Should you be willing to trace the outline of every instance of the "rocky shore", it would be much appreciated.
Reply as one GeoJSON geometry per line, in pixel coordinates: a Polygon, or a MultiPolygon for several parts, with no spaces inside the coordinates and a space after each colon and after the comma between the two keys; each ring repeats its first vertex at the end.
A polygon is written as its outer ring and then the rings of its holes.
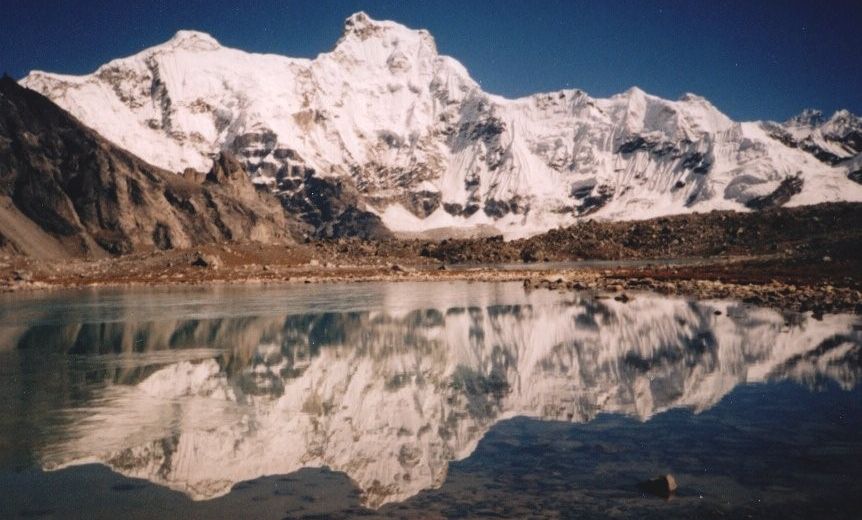
{"type": "MultiPolygon", "coordinates": [[[[230,252],[201,251],[151,255],[147,258],[123,259],[90,263],[71,263],[65,266],[49,268],[36,265],[7,265],[0,279],[0,292],[82,288],[151,286],[191,286],[229,284],[257,284],[459,280],[482,281],[518,281],[530,290],[583,291],[625,302],[644,292],[689,296],[701,299],[735,299],[746,303],[791,311],[812,312],[815,318],[827,313],[848,312],[862,314],[862,287],[860,280],[851,276],[819,279],[804,271],[790,272],[788,262],[741,258],[705,259],[686,259],[677,263],[672,262],[608,265],[583,263],[557,264],[485,265],[449,265],[437,262],[404,262],[402,258],[370,258],[351,263],[321,260],[307,252],[291,251],[283,256],[294,261],[278,264],[242,261],[243,251],[231,248],[230,252]]],[[[263,258],[275,252],[264,249],[257,253],[263,258]]]]}
{"type": "Polygon", "coordinates": [[[731,299],[754,305],[798,312],[811,312],[816,319],[827,313],[851,312],[862,315],[862,292],[848,287],[818,286],[799,286],[774,280],[765,284],[741,284],[697,279],[660,281],[650,277],[639,278],[633,277],[623,278],[612,272],[590,280],[560,278],[556,280],[530,278],[524,279],[524,286],[529,289],[572,290],[584,290],[610,294],[616,300],[626,302],[637,297],[637,292],[645,291],[671,295],[683,295],[703,299],[731,299]]]}
{"type": "Polygon", "coordinates": [[[588,291],[622,300],[637,297],[636,292],[647,291],[704,298],[736,299],[748,303],[820,315],[833,312],[862,312],[862,231],[857,224],[862,220],[862,205],[829,204],[812,207],[785,209],[755,214],[715,213],[664,218],[629,223],[589,222],[519,241],[503,241],[498,238],[435,241],[382,239],[309,240],[285,244],[232,243],[187,249],[167,249],[109,257],[55,262],[8,254],[0,257],[0,292],[94,287],[158,286],[442,280],[519,281],[530,289],[588,291]]]}

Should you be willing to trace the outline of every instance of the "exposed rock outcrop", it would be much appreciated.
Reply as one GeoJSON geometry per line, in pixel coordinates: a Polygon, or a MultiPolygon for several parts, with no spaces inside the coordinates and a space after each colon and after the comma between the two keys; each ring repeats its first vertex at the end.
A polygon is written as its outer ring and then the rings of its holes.
{"type": "Polygon", "coordinates": [[[315,176],[313,172],[308,172],[297,190],[291,193],[283,193],[279,196],[286,211],[310,226],[310,231],[314,238],[338,238],[351,236],[366,239],[375,239],[388,238],[393,236],[377,215],[366,210],[360,195],[347,178],[323,178],[315,176]]]}
{"type": "Polygon", "coordinates": [[[752,209],[759,210],[781,206],[789,202],[792,196],[799,193],[802,189],[803,183],[802,179],[797,176],[795,177],[788,177],[784,179],[774,191],[766,195],[755,197],[746,202],[746,207],[752,209]]]}
{"type": "Polygon", "coordinates": [[[139,250],[179,248],[214,242],[235,241],[290,241],[288,222],[273,196],[258,194],[237,161],[228,155],[221,155],[203,184],[197,174],[179,175],[159,169],[107,141],[42,95],[22,87],[6,76],[0,82],[0,225],[8,250],[45,258],[79,255],[97,256],[123,254],[139,250]]]}
{"type": "MultiPolygon", "coordinates": [[[[302,199],[316,187],[303,186],[309,175],[326,183],[350,182],[361,200],[354,209],[376,215],[391,232],[404,236],[481,236],[488,227],[508,238],[521,238],[594,217],[619,221],[715,210],[747,211],[746,202],[775,188],[785,177],[799,174],[800,192],[785,192],[788,206],[840,201],[862,201],[862,187],[847,176],[860,168],[847,163],[862,152],[862,118],[841,110],[828,119],[812,111],[785,123],[733,121],[703,97],[688,93],[676,100],[663,99],[634,88],[608,98],[593,97],[580,90],[563,90],[510,99],[486,93],[458,61],[440,54],[430,33],[358,13],[345,21],[344,32],[332,50],[311,60],[249,53],[223,47],[206,34],[183,32],[169,42],[108,63],[92,75],[72,77],[34,71],[21,82],[45,94],[110,139],[156,165],[179,172],[188,167],[204,172],[219,151],[231,150],[256,182],[291,199],[302,199]]],[[[314,235],[327,236],[331,231],[316,226],[314,235]]]]}

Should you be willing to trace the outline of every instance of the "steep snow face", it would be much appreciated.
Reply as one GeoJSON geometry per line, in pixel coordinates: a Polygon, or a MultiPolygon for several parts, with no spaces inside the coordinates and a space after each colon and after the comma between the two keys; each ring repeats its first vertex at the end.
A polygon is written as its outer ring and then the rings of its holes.
{"type": "Polygon", "coordinates": [[[634,88],[608,99],[596,99],[574,89],[510,100],[484,93],[459,62],[438,54],[431,34],[357,13],[346,20],[343,34],[332,51],[311,60],[248,53],[223,47],[209,35],[184,30],[164,44],[107,64],[91,75],[78,77],[32,72],[21,83],[43,93],[110,139],[157,165],[177,172],[189,167],[205,172],[218,151],[229,150],[241,155],[255,180],[285,194],[295,193],[308,175],[348,177],[392,230],[408,233],[438,228],[491,226],[511,237],[542,231],[589,215],[614,219],[636,219],[674,213],[720,209],[756,209],[777,204],[806,204],[836,200],[862,200],[862,186],[851,179],[845,161],[862,150],[859,118],[841,111],[827,121],[813,117],[800,117],[786,123],[735,123],[703,98],[689,93],[675,101],[661,99],[634,88]]]}
{"type": "MultiPolygon", "coordinates": [[[[128,476],[147,479],[183,492],[198,500],[227,494],[235,483],[265,475],[287,474],[305,467],[328,467],[345,473],[361,488],[363,504],[374,508],[443,484],[450,461],[469,457],[483,436],[498,421],[515,416],[585,423],[601,412],[625,414],[644,420],[671,408],[710,409],[738,384],[790,379],[810,385],[828,378],[849,389],[858,383],[862,333],[854,316],[831,315],[819,320],[723,301],[698,302],[640,293],[628,304],[548,291],[525,292],[518,284],[481,284],[459,289],[449,284],[432,284],[406,296],[401,287],[389,287],[374,309],[203,321],[192,326],[188,321],[96,324],[112,349],[125,336],[139,363],[145,362],[138,339],[148,339],[157,367],[123,370],[113,379],[126,382],[101,389],[91,402],[65,415],[69,426],[39,453],[46,469],[99,461],[128,476]],[[207,359],[199,346],[231,345],[231,349],[207,359]],[[184,347],[195,347],[183,358],[184,347]]],[[[98,335],[82,332],[96,346],[98,335]]]]}
{"type": "Polygon", "coordinates": [[[775,133],[778,138],[785,142],[788,146],[801,148],[826,163],[837,164],[857,156],[862,152],[862,119],[844,110],[837,111],[832,117],[827,120],[820,111],[807,109],[782,125],[778,125],[774,123],[765,123],[766,127],[775,133]]]}

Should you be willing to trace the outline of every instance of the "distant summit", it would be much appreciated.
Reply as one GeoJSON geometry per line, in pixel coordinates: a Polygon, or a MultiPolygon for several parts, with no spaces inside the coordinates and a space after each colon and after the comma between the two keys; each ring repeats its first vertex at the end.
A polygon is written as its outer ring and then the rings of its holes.
{"type": "Polygon", "coordinates": [[[636,87],[604,100],[573,89],[544,93],[513,100],[486,93],[457,60],[439,54],[432,34],[358,12],[345,19],[343,34],[333,48],[312,60],[250,53],[223,47],[208,34],[182,30],[166,43],[108,63],[89,76],[66,76],[34,72],[21,82],[47,96],[111,140],[159,167],[178,172],[190,168],[206,172],[221,151],[234,153],[257,185],[270,189],[313,222],[333,221],[318,203],[311,211],[308,196],[320,182],[342,188],[325,191],[342,201],[349,200],[402,236],[445,235],[493,232],[510,237],[529,235],[588,218],[627,220],[720,209],[742,210],[769,205],[801,205],[843,200],[862,201],[862,186],[856,181],[862,142],[859,118],[843,110],[826,121],[822,113],[809,109],[786,123],[733,121],[703,97],[688,92],[675,102],[651,95],[636,87]]]}

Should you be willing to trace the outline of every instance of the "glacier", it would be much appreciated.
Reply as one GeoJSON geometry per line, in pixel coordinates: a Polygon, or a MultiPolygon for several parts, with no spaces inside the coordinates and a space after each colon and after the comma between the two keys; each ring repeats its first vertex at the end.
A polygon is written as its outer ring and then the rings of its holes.
{"type": "Polygon", "coordinates": [[[175,171],[207,171],[221,151],[237,154],[254,181],[287,198],[300,193],[310,177],[343,179],[354,185],[367,209],[378,215],[390,230],[405,237],[464,232],[523,237],[587,218],[633,220],[672,214],[726,210],[749,211],[781,205],[803,205],[834,201],[862,201],[862,119],[843,110],[829,118],[810,110],[786,122],[734,122],[704,98],[690,93],[674,101],[653,96],[635,87],[605,100],[571,89],[510,99],[484,92],[459,61],[439,54],[432,34],[390,21],[378,21],[361,12],[350,16],[334,49],[309,60],[226,48],[209,34],[181,30],[168,42],[104,65],[90,75],[72,76],[33,71],[20,84],[42,93],[101,134],[156,166],[175,171]]]}

